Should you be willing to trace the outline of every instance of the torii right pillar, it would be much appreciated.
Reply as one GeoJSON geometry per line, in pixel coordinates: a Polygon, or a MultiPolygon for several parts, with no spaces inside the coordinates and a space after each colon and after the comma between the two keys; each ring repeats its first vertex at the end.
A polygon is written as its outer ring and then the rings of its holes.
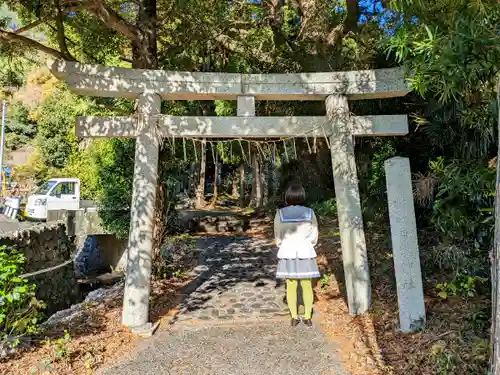
{"type": "Polygon", "coordinates": [[[336,198],[341,241],[343,263],[349,311],[353,315],[365,313],[369,308],[371,301],[371,287],[365,237],[364,233],[354,149],[354,138],[350,124],[348,101],[346,96],[338,95],[330,95],[325,100],[327,117],[332,127],[332,135],[330,139],[331,156],[336,198]]]}

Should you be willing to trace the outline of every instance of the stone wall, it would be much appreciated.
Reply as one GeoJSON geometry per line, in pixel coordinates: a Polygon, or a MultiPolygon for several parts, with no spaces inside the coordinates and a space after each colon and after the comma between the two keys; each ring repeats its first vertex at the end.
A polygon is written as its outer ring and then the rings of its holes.
{"type": "Polygon", "coordinates": [[[65,224],[59,223],[40,224],[27,229],[0,235],[0,244],[5,245],[9,248],[14,248],[23,253],[26,258],[24,269],[28,279],[37,285],[37,298],[44,301],[47,305],[46,313],[51,314],[59,310],[64,309],[79,301],[80,297],[79,289],[76,280],[72,258],[75,252],[75,247],[73,239],[67,235],[65,224]],[[46,272],[39,272],[46,269],[46,272]]]}
{"type": "Polygon", "coordinates": [[[57,221],[65,223],[69,235],[75,237],[75,242],[77,251],[75,257],[75,264],[77,276],[88,276],[96,273],[107,272],[111,270],[121,271],[125,269],[126,265],[126,249],[127,241],[119,239],[113,234],[104,229],[103,223],[98,211],[92,208],[88,209],[82,209],[70,211],[64,210],[58,210],[48,211],[47,222],[55,222],[57,221]]]}
{"type": "Polygon", "coordinates": [[[109,232],[105,230],[98,211],[85,209],[81,209],[72,211],[62,210],[52,210],[47,212],[47,222],[61,221],[62,222],[67,223],[69,234],[78,236],[85,235],[90,235],[109,234],[109,232]]]}

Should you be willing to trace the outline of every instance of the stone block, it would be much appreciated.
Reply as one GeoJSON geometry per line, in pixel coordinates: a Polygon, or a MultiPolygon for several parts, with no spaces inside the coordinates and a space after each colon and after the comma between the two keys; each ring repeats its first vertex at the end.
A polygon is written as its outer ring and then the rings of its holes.
{"type": "MultiPolygon", "coordinates": [[[[245,103],[238,107],[238,117],[229,116],[221,117],[199,116],[177,116],[161,115],[158,119],[158,129],[166,137],[205,137],[209,138],[228,137],[238,138],[243,136],[251,138],[282,137],[307,133],[309,137],[321,137],[332,134],[331,130],[327,128],[323,130],[321,126],[326,123],[326,116],[284,116],[252,117],[251,112],[251,104],[245,103]]],[[[108,137],[135,138],[139,133],[135,117],[111,117],[88,116],[77,118],[76,132],[79,137],[108,137]]],[[[349,118],[349,126],[352,131],[353,135],[366,136],[387,136],[404,135],[408,133],[408,121],[406,115],[378,115],[374,116],[354,116],[349,118]]]]}
{"type": "Polygon", "coordinates": [[[136,98],[145,92],[156,92],[165,100],[211,100],[220,99],[231,100],[243,95],[253,95],[259,100],[322,100],[330,94],[346,95],[352,100],[382,98],[405,95],[410,91],[405,79],[405,71],[401,68],[354,71],[305,73],[266,74],[215,73],[211,72],[177,72],[158,70],[141,70],[80,63],[58,60],[47,62],[51,72],[58,78],[66,81],[70,90],[83,95],[136,98]]]}
{"type": "Polygon", "coordinates": [[[395,157],[385,161],[385,168],[390,221],[393,254],[399,307],[400,327],[403,332],[410,332],[420,329],[425,322],[425,311],[423,290],[416,225],[409,158],[395,157]]]}
{"type": "Polygon", "coordinates": [[[238,96],[237,99],[237,116],[245,116],[243,117],[251,116],[255,116],[255,97],[253,96],[238,96]]]}

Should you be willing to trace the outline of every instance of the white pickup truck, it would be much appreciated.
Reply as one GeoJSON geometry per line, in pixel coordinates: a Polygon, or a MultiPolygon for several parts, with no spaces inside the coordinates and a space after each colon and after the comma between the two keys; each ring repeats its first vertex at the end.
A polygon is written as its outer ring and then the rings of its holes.
{"type": "Polygon", "coordinates": [[[79,210],[87,201],[80,201],[80,180],[76,178],[54,178],[47,181],[43,184],[32,194],[28,196],[24,214],[26,218],[38,220],[46,220],[48,210],[79,210]]]}

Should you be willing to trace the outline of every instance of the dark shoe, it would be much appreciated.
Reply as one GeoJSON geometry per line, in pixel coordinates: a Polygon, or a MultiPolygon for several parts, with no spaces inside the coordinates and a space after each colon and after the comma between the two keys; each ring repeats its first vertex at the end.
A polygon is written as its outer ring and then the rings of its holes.
{"type": "Polygon", "coordinates": [[[310,319],[304,319],[303,322],[306,326],[311,327],[312,327],[312,320],[310,319]]]}
{"type": "Polygon", "coordinates": [[[291,321],[291,326],[293,327],[297,326],[300,322],[300,320],[295,318],[292,318],[291,321]]]}

